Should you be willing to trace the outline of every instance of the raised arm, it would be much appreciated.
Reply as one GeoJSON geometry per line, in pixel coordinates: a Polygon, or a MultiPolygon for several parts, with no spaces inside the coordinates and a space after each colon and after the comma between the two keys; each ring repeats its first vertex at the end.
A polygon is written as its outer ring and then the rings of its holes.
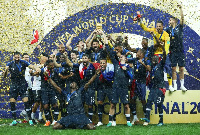
{"type": "Polygon", "coordinates": [[[55,67],[62,67],[62,65],[57,63],[56,61],[56,57],[54,56],[53,55],[53,60],[55,67]]]}
{"type": "Polygon", "coordinates": [[[62,89],[50,78],[48,80],[50,84],[51,82],[51,84],[60,94],[62,91],[62,89]]]}
{"type": "Polygon", "coordinates": [[[160,44],[160,40],[157,38],[156,34],[152,31],[150,31],[151,36],[152,35],[156,42],[154,45],[154,48],[161,46],[160,44]]]}
{"type": "Polygon", "coordinates": [[[109,35],[107,37],[109,38],[107,39],[111,41],[114,42],[115,45],[116,41],[109,35]]]}
{"type": "Polygon", "coordinates": [[[66,44],[67,49],[70,51],[72,50],[72,47],[70,45],[74,37],[76,37],[75,33],[74,35],[73,33],[66,44]]]}
{"type": "Polygon", "coordinates": [[[47,72],[44,72],[44,75],[48,78],[48,82],[51,83],[54,88],[60,93],[62,92],[62,89],[50,78],[47,72]]]}
{"type": "Polygon", "coordinates": [[[95,29],[86,40],[86,46],[88,50],[91,46],[91,43],[94,38],[96,38],[96,36],[97,30],[95,29]],[[93,36],[93,37],[92,38],[92,36],[93,36]]]}
{"type": "Polygon", "coordinates": [[[141,18],[140,21],[140,25],[143,30],[148,32],[153,31],[155,31],[155,28],[149,28],[145,25],[142,23],[141,18]]]}
{"type": "Polygon", "coordinates": [[[183,25],[184,25],[184,17],[182,9],[182,6],[181,5],[177,5],[180,10],[181,19],[180,20],[180,24],[183,25]]]}
{"type": "Polygon", "coordinates": [[[59,74],[59,77],[62,79],[67,79],[73,76],[75,74],[72,72],[69,73],[71,74],[64,76],[61,74],[59,74]]]}
{"type": "Polygon", "coordinates": [[[141,59],[139,60],[138,60],[146,69],[147,71],[151,71],[151,68],[150,63],[146,65],[144,62],[143,63],[141,59]]]}
{"type": "Polygon", "coordinates": [[[8,73],[9,66],[6,66],[5,71],[3,72],[3,76],[5,79],[8,73]]]}
{"type": "Polygon", "coordinates": [[[66,57],[66,63],[71,67],[73,67],[73,63],[70,61],[68,57],[66,57]]]}
{"type": "Polygon", "coordinates": [[[88,81],[89,82],[85,84],[84,89],[87,90],[90,84],[91,85],[93,83],[96,78],[100,73],[100,69],[97,69],[95,73],[95,75],[93,75],[93,77],[88,81]]]}

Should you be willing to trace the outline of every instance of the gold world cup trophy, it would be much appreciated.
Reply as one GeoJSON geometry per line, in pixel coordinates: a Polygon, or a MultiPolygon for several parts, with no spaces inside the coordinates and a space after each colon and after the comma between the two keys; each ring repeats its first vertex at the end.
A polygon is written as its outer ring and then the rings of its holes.
{"type": "Polygon", "coordinates": [[[98,30],[102,30],[102,24],[101,23],[97,23],[96,26],[97,31],[98,30]]]}

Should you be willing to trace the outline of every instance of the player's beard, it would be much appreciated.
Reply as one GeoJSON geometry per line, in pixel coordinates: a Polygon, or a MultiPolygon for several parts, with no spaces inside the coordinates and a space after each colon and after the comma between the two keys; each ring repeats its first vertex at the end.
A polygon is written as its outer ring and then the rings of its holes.
{"type": "Polygon", "coordinates": [[[86,66],[88,65],[88,62],[83,62],[83,65],[86,66]]]}
{"type": "Polygon", "coordinates": [[[19,59],[14,61],[16,62],[14,63],[19,63],[19,59]]]}

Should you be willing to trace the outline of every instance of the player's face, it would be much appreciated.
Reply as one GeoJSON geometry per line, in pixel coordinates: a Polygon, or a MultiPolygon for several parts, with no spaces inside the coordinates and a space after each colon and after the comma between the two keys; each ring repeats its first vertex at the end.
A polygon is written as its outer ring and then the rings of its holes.
{"type": "Polygon", "coordinates": [[[48,69],[49,70],[55,69],[54,68],[54,63],[52,62],[50,62],[47,67],[48,69]]]}
{"type": "Polygon", "coordinates": [[[156,28],[159,34],[161,34],[163,30],[163,26],[162,23],[157,23],[156,26],[156,28]]]}
{"type": "Polygon", "coordinates": [[[29,55],[24,55],[23,57],[23,61],[24,60],[28,62],[29,62],[29,55]]]}
{"type": "Polygon", "coordinates": [[[40,59],[41,64],[42,63],[46,63],[46,62],[48,59],[49,58],[45,56],[41,56],[40,59]]]}
{"type": "Polygon", "coordinates": [[[119,53],[123,50],[122,49],[121,47],[115,47],[115,51],[118,57],[122,56],[121,55],[121,53],[119,53]]]}
{"type": "Polygon", "coordinates": [[[72,82],[71,84],[70,82],[70,88],[72,89],[76,89],[77,87],[77,83],[76,82],[72,82]]]}
{"type": "Polygon", "coordinates": [[[63,62],[65,61],[65,59],[64,55],[60,55],[60,61],[63,62]]]}
{"type": "Polygon", "coordinates": [[[143,48],[147,48],[148,47],[148,43],[147,40],[143,39],[142,38],[142,43],[141,43],[143,48]]]}
{"type": "Polygon", "coordinates": [[[16,54],[15,56],[14,54],[14,60],[15,62],[19,62],[20,58],[20,55],[16,54]]]}
{"type": "Polygon", "coordinates": [[[62,44],[60,44],[59,47],[59,51],[60,53],[64,53],[65,51],[65,46],[62,44]]]}
{"type": "Polygon", "coordinates": [[[99,43],[97,42],[93,42],[92,46],[96,51],[98,49],[99,45],[99,43]]]}
{"type": "Polygon", "coordinates": [[[123,38],[120,36],[119,35],[116,39],[116,44],[121,44],[123,42],[123,38]]]}
{"type": "Polygon", "coordinates": [[[77,59],[77,55],[75,53],[71,53],[71,59],[76,60],[77,59]]]}
{"type": "Polygon", "coordinates": [[[126,61],[126,59],[125,55],[121,55],[119,59],[121,61],[126,61]]]}
{"type": "Polygon", "coordinates": [[[103,70],[105,70],[107,65],[107,61],[105,60],[100,60],[100,66],[101,70],[105,71],[103,70]]]}
{"type": "Polygon", "coordinates": [[[82,58],[83,62],[83,65],[86,66],[87,66],[89,62],[89,58],[87,56],[83,56],[82,58]]]}
{"type": "Polygon", "coordinates": [[[82,49],[83,47],[84,49],[84,42],[82,41],[80,41],[78,45],[77,46],[77,47],[82,49]]]}
{"type": "Polygon", "coordinates": [[[176,21],[172,18],[170,18],[169,21],[169,25],[172,26],[175,22],[176,21]]]}

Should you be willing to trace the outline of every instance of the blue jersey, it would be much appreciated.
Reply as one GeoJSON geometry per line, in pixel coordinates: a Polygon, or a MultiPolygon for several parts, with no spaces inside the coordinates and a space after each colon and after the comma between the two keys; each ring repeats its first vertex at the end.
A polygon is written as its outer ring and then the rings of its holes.
{"type": "Polygon", "coordinates": [[[98,89],[112,88],[112,86],[114,78],[114,65],[109,63],[107,63],[107,66],[105,71],[101,71],[101,73],[98,77],[98,89]]]}
{"type": "Polygon", "coordinates": [[[106,53],[103,49],[99,49],[98,52],[95,52],[93,48],[92,47],[88,50],[86,50],[86,55],[87,53],[90,57],[91,58],[91,62],[95,62],[96,61],[98,63],[100,63],[100,58],[103,58],[101,57],[106,58],[107,54],[106,53]]]}
{"type": "Polygon", "coordinates": [[[80,88],[72,93],[68,93],[64,91],[62,91],[62,93],[64,96],[66,101],[67,107],[67,111],[69,115],[79,114],[83,114],[85,113],[84,110],[83,104],[81,98],[81,94],[84,89],[82,86],[81,88],[80,88]]]}
{"type": "Polygon", "coordinates": [[[129,84],[129,78],[130,78],[128,74],[129,69],[129,65],[127,64],[121,64],[116,57],[116,52],[114,52],[114,48],[111,49],[107,44],[106,47],[106,48],[110,54],[110,57],[114,66],[114,81],[113,86],[120,87],[127,87],[129,84]],[[123,70],[122,67],[125,66],[126,66],[127,70],[123,70]]]}
{"type": "Polygon", "coordinates": [[[164,69],[165,63],[162,59],[156,66],[152,66],[151,69],[150,75],[151,79],[150,83],[151,83],[152,88],[164,88],[165,84],[164,83],[164,71],[163,73],[164,69]]]}
{"type": "MultiPolygon", "coordinates": [[[[154,54],[154,50],[155,52],[154,47],[152,44],[152,46],[148,47],[145,54],[145,58],[148,58],[151,62],[151,59],[154,54]]],[[[141,48],[136,48],[137,52],[139,49],[143,49],[141,48]]]]}
{"type": "MultiPolygon", "coordinates": [[[[47,80],[47,78],[44,74],[45,71],[47,71],[47,67],[43,68],[42,68],[40,73],[41,79],[41,89],[44,90],[53,90],[54,88],[47,80]]],[[[48,71],[49,75],[53,81],[54,80],[57,84],[59,79],[58,72],[58,71],[55,67],[52,71],[48,71]]]]}
{"type": "MultiPolygon", "coordinates": [[[[58,74],[60,74],[64,76],[69,75],[71,70],[71,67],[64,67],[66,66],[57,68],[58,74]]],[[[61,79],[59,76],[58,82],[58,86],[61,87],[62,90],[64,88],[66,83],[66,79],[61,79]]],[[[67,80],[68,82],[68,79],[67,80]]]]}
{"type": "Polygon", "coordinates": [[[24,82],[25,78],[25,73],[26,67],[27,67],[31,64],[28,62],[23,60],[19,60],[18,64],[17,62],[16,64],[15,61],[12,61],[7,64],[8,67],[9,65],[9,71],[11,75],[11,81],[14,82],[18,82],[23,80],[24,82]]]}
{"type": "MultiPolygon", "coordinates": [[[[135,78],[137,82],[140,83],[146,83],[147,70],[146,70],[145,66],[140,63],[137,59],[135,59],[133,60],[134,70],[134,80],[135,78]]],[[[145,65],[150,65],[150,60],[145,60],[145,58],[143,58],[142,61],[145,65]]]]}
{"type": "Polygon", "coordinates": [[[178,25],[173,29],[172,27],[168,27],[166,30],[167,34],[168,33],[170,37],[170,46],[169,51],[173,53],[174,52],[184,52],[183,39],[183,25],[180,24],[178,25]]]}

